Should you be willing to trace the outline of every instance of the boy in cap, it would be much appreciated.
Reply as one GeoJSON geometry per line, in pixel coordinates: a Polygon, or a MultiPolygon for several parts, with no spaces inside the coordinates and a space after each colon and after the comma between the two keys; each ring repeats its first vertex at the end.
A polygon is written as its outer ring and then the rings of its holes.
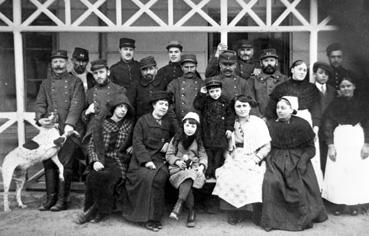
{"type": "MultiPolygon", "coordinates": [[[[83,125],[80,119],[85,99],[85,95],[82,82],[67,71],[67,59],[68,61],[67,51],[63,50],[58,50],[51,55],[51,73],[49,78],[42,81],[35,104],[36,119],[36,125],[40,119],[48,116],[51,112],[55,112],[59,118],[59,125],[60,133],[71,134],[74,130],[81,134],[83,133],[83,125]]],[[[58,169],[51,159],[44,161],[45,177],[47,198],[45,203],[38,209],[44,211],[49,210],[54,211],[67,210],[67,200],[69,195],[72,178],[74,158],[73,159],[74,152],[81,143],[81,141],[78,137],[72,136],[65,141],[65,143],[58,153],[59,158],[64,167],[64,181],[58,179],[58,169]]]]}
{"type": "Polygon", "coordinates": [[[70,73],[79,78],[82,81],[84,88],[85,93],[89,88],[93,87],[95,83],[92,73],[88,72],[86,67],[87,67],[89,60],[89,54],[88,50],[79,47],[75,47],[72,55],[72,59],[73,67],[70,69],[70,73]]]}
{"type": "Polygon", "coordinates": [[[206,171],[206,178],[215,178],[215,169],[223,165],[224,159],[223,153],[228,149],[228,141],[234,128],[234,115],[229,109],[229,105],[230,101],[222,94],[222,81],[217,77],[206,78],[205,83],[206,87],[202,87],[202,88],[194,100],[194,108],[201,112],[202,136],[206,152],[208,156],[208,167],[206,171]]]}
{"type": "Polygon", "coordinates": [[[263,50],[260,56],[260,63],[262,70],[261,74],[251,76],[250,80],[253,92],[255,95],[255,99],[258,103],[259,111],[263,117],[269,98],[270,94],[277,85],[287,80],[289,78],[280,72],[278,68],[278,56],[276,50],[273,48],[263,50]]]}
{"type": "Polygon", "coordinates": [[[179,125],[183,118],[187,113],[191,111],[195,111],[193,104],[194,99],[197,94],[204,85],[203,80],[197,76],[197,60],[195,54],[184,54],[181,58],[181,67],[183,72],[182,76],[170,82],[166,90],[174,95],[174,104],[170,110],[170,114],[176,116],[176,118],[179,125]]]}
{"type": "MultiPolygon", "coordinates": [[[[324,121],[324,113],[326,109],[336,96],[336,92],[335,88],[326,83],[332,78],[333,73],[332,69],[328,64],[321,62],[316,62],[313,66],[313,75],[315,80],[315,84],[319,91],[320,101],[320,119],[322,120],[321,125],[324,121]]],[[[324,175],[325,172],[325,168],[328,149],[328,145],[324,137],[322,129],[319,129],[318,134],[319,140],[320,154],[320,158],[321,168],[324,175]]]]}
{"type": "Polygon", "coordinates": [[[181,57],[183,49],[182,43],[178,41],[171,41],[167,44],[166,48],[168,53],[169,61],[169,63],[158,70],[157,76],[158,78],[162,78],[165,80],[166,86],[173,80],[183,75],[183,73],[181,65],[181,57]]]}
{"type": "Polygon", "coordinates": [[[110,77],[111,81],[123,87],[127,90],[127,95],[132,105],[133,103],[134,89],[134,85],[137,80],[138,82],[141,76],[140,65],[139,61],[134,60],[135,48],[135,40],[128,38],[121,38],[119,42],[119,51],[121,58],[121,60],[115,64],[111,66],[110,71],[110,77]]]}

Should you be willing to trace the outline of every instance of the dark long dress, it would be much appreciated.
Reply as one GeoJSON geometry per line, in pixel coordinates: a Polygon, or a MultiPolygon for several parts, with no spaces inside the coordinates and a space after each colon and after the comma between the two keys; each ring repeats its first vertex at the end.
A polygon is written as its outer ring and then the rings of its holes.
{"type": "Polygon", "coordinates": [[[139,118],[134,129],[133,136],[133,153],[127,173],[126,187],[127,197],[127,206],[122,215],[128,220],[136,222],[146,222],[150,220],[159,221],[163,215],[164,205],[164,188],[169,176],[168,168],[165,163],[165,153],[160,152],[164,144],[169,141],[174,134],[174,125],[172,121],[169,117],[165,116],[161,119],[160,123],[155,119],[151,113],[149,113],[139,118]],[[144,164],[151,161],[157,166],[154,170],[145,167],[144,164]]]}
{"type": "Polygon", "coordinates": [[[128,156],[122,154],[121,151],[126,149],[130,143],[130,139],[133,127],[133,120],[125,119],[119,122],[116,122],[110,119],[104,120],[103,129],[104,159],[98,159],[102,157],[97,155],[95,142],[92,136],[88,146],[88,155],[90,162],[90,170],[86,180],[85,207],[84,205],[85,210],[91,207],[93,203],[97,204],[98,211],[103,214],[109,214],[113,210],[114,202],[118,199],[116,194],[120,181],[125,179],[125,174],[129,160],[128,156]],[[92,167],[93,163],[97,161],[100,162],[104,165],[104,169],[96,172],[92,167]]]}
{"type": "Polygon", "coordinates": [[[266,159],[267,167],[263,184],[263,205],[261,225],[265,230],[277,229],[294,231],[298,231],[312,227],[313,222],[321,222],[327,219],[326,211],[322,201],[316,177],[310,159],[315,156],[314,137],[314,133],[308,122],[301,118],[293,116],[289,122],[283,122],[272,120],[267,123],[272,140],[272,148],[270,154],[266,159]]]}

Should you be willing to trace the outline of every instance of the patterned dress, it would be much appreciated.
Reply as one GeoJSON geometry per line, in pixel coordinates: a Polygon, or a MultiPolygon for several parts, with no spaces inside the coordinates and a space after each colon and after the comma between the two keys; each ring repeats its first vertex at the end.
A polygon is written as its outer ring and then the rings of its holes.
{"type": "Polygon", "coordinates": [[[261,165],[256,165],[252,158],[259,149],[270,142],[270,138],[267,126],[263,120],[255,116],[250,115],[249,121],[243,124],[236,120],[234,127],[235,128],[234,135],[236,144],[236,148],[226,159],[224,165],[216,170],[216,177],[217,181],[212,194],[217,195],[222,199],[236,208],[240,208],[248,204],[262,202],[262,186],[265,169],[265,163],[262,162],[261,165]]]}

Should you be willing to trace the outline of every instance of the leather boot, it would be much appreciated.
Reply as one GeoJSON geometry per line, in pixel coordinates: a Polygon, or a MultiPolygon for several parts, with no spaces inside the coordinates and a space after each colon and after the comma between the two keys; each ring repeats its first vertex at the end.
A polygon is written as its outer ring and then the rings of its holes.
{"type": "Polygon", "coordinates": [[[95,215],[97,211],[97,207],[95,202],[90,208],[83,212],[77,215],[77,217],[74,222],[77,224],[83,224],[89,222],[95,215]]]}
{"type": "Polygon", "coordinates": [[[56,174],[57,174],[54,169],[45,169],[45,174],[46,194],[46,200],[39,209],[41,211],[45,211],[50,210],[51,207],[56,204],[57,198],[57,194],[56,187],[57,183],[56,174]]]}
{"type": "Polygon", "coordinates": [[[189,208],[188,211],[187,223],[187,227],[195,227],[196,214],[194,209],[193,208],[189,208]]]}
{"type": "Polygon", "coordinates": [[[49,209],[52,211],[57,211],[66,210],[67,208],[67,201],[65,191],[65,181],[59,181],[58,192],[58,198],[56,204],[52,207],[49,209]]]}
{"type": "Polygon", "coordinates": [[[169,217],[176,220],[180,219],[178,217],[180,213],[182,207],[183,201],[182,199],[178,199],[169,217]]]}

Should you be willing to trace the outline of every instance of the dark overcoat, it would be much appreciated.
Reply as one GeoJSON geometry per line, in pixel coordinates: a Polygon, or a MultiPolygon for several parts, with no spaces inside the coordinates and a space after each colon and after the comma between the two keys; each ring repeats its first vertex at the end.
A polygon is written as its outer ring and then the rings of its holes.
{"type": "Polygon", "coordinates": [[[137,60],[132,60],[128,62],[123,62],[125,61],[121,60],[115,64],[111,66],[110,71],[110,77],[111,81],[123,87],[127,90],[127,96],[129,99],[132,105],[134,100],[133,101],[134,82],[139,80],[141,77],[140,64],[137,60]]]}
{"type": "MultiPolygon", "coordinates": [[[[50,112],[56,112],[59,117],[59,128],[61,133],[63,133],[65,125],[71,125],[82,136],[84,132],[83,124],[81,120],[81,115],[84,106],[85,96],[83,85],[80,79],[79,79],[67,72],[66,72],[59,76],[55,76],[53,73],[48,79],[42,81],[35,104],[36,122],[40,119],[48,116],[50,112]]],[[[74,136],[71,137],[75,143],[80,144],[81,139],[74,136]]]]}
{"type": "Polygon", "coordinates": [[[165,143],[170,141],[173,135],[174,126],[173,125],[168,117],[164,116],[161,121],[161,125],[156,121],[151,113],[150,113],[140,117],[135,126],[133,136],[133,155],[130,162],[126,177],[126,188],[129,207],[130,209],[123,213],[128,220],[138,222],[145,222],[149,220],[150,201],[152,197],[152,191],[153,179],[159,170],[166,172],[169,178],[168,168],[165,163],[165,153],[160,152],[160,151],[165,143]],[[143,166],[148,162],[153,161],[157,169],[152,170],[143,166]]]}
{"type": "Polygon", "coordinates": [[[158,70],[156,77],[161,79],[164,80],[165,88],[167,88],[168,84],[175,79],[183,75],[182,67],[181,66],[180,62],[172,62],[170,61],[169,63],[158,70]]]}

